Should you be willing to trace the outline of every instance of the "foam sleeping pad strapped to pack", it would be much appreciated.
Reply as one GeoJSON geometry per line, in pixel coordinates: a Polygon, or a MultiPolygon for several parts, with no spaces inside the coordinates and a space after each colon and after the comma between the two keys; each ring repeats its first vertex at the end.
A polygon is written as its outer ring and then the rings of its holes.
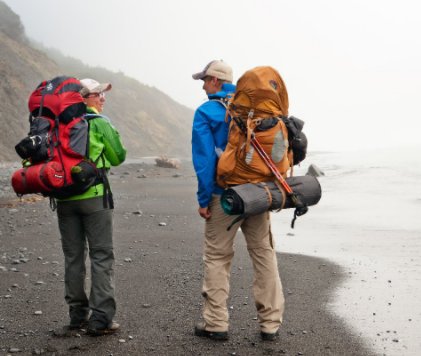
{"type": "MultiPolygon", "coordinates": [[[[225,213],[231,215],[243,215],[243,217],[252,216],[268,211],[278,210],[282,209],[295,208],[295,206],[291,199],[283,190],[281,191],[276,183],[272,182],[260,183],[248,183],[231,187],[225,190],[221,196],[221,204],[225,213]]],[[[322,193],[320,184],[316,178],[312,176],[298,176],[285,179],[294,192],[306,206],[316,205],[319,201],[322,193]]]]}

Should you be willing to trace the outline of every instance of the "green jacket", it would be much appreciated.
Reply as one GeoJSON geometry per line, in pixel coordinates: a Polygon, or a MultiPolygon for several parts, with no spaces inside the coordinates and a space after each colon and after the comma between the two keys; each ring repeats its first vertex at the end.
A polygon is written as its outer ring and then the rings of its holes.
{"type": "MultiPolygon", "coordinates": [[[[87,114],[97,114],[100,116],[90,119],[89,120],[89,157],[99,169],[104,167],[108,170],[112,166],[117,166],[124,162],[127,150],[123,145],[119,134],[108,118],[99,115],[95,108],[89,107],[87,109],[87,114]]],[[[104,195],[104,186],[102,183],[91,187],[82,194],[73,196],[65,200],[78,200],[87,199],[104,195]]]]}

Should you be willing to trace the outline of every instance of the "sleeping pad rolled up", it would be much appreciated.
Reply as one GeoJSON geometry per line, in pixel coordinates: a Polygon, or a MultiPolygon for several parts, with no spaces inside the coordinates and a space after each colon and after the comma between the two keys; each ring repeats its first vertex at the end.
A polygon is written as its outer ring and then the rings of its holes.
{"type": "MultiPolygon", "coordinates": [[[[221,204],[225,213],[231,215],[241,215],[244,217],[256,215],[268,211],[292,208],[295,207],[290,197],[288,197],[283,188],[280,189],[276,183],[272,182],[264,182],[260,183],[249,183],[231,187],[225,190],[221,196],[221,204]]],[[[286,181],[296,195],[300,198],[302,203],[307,206],[311,206],[318,203],[321,197],[321,187],[317,179],[312,176],[299,176],[286,178],[286,181]]]]}

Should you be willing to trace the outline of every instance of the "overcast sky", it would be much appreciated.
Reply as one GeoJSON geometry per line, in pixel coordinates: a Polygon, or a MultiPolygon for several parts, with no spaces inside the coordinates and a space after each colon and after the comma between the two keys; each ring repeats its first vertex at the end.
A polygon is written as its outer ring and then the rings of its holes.
{"type": "Polygon", "coordinates": [[[98,65],[114,71],[120,71],[164,92],[179,102],[194,109],[205,99],[201,81],[192,81],[191,74],[199,71],[212,59],[222,59],[233,66],[235,82],[244,71],[259,65],[271,65],[279,71],[287,85],[290,101],[290,114],[303,119],[311,150],[338,150],[419,144],[421,131],[420,99],[421,89],[421,2],[417,0],[354,0],[350,1],[336,0],[210,0],[76,0],[68,1],[46,0],[4,0],[21,18],[28,36],[90,65],[98,65]]]}

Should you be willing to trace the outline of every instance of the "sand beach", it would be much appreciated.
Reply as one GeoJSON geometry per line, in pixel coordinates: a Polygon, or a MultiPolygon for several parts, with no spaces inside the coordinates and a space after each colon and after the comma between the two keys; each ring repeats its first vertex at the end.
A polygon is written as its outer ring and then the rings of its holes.
{"type": "MultiPolygon", "coordinates": [[[[276,238],[279,266],[286,299],[286,311],[280,338],[273,343],[261,342],[251,290],[252,268],[241,233],[237,237],[229,303],[231,323],[229,342],[219,343],[193,336],[193,325],[200,315],[201,299],[203,221],[197,216],[195,196],[196,182],[190,162],[183,162],[180,169],[160,168],[148,163],[132,162],[116,168],[110,177],[116,200],[115,217],[115,276],[118,307],[116,319],[123,327],[118,334],[94,339],[83,334],[68,338],[53,337],[53,331],[67,323],[67,308],[63,296],[63,260],[55,213],[51,212],[47,200],[34,195],[19,201],[6,186],[9,167],[1,166],[0,227],[0,354],[91,355],[398,355],[416,355],[420,349],[419,332],[421,307],[419,302],[420,230],[415,219],[421,203],[421,192],[401,195],[401,190],[394,191],[386,178],[380,183],[371,176],[374,170],[393,180],[399,178],[401,173],[393,175],[383,166],[362,171],[351,166],[352,156],[340,162],[333,154],[317,154],[309,157],[308,164],[315,163],[327,174],[319,180],[324,188],[321,203],[298,220],[294,231],[289,228],[292,210],[272,214],[274,234],[276,238]],[[370,182],[370,186],[361,190],[361,182],[370,182]]],[[[413,182],[403,175],[408,185],[413,182]]],[[[419,178],[416,169],[413,180],[419,178]]]]}

